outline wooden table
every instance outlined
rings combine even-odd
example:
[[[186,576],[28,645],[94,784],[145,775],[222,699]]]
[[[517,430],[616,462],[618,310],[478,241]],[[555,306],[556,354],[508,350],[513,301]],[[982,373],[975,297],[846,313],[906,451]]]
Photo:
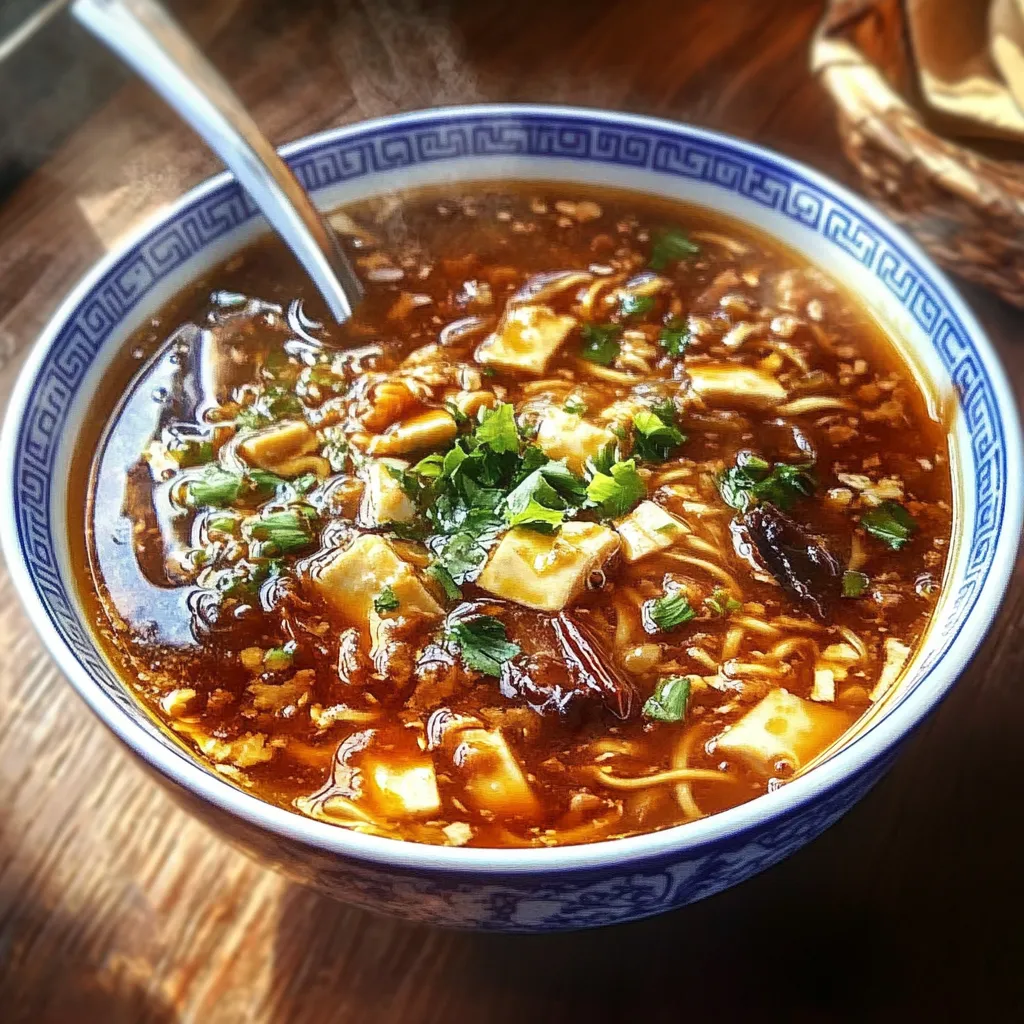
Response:
[[[635,1020],[737,1019],[745,1009],[784,1020],[970,1019],[1024,1005],[1021,965],[1024,876],[1020,843],[1024,644],[1013,633],[1024,612],[1024,581],[1019,565],[1002,615],[971,669],[879,787],[826,835],[791,860],[731,892],[658,919],[594,933],[530,937],[459,934],[409,926],[336,905],[270,874],[191,821],[130,761],[62,680],[29,627],[5,573],[0,579],[0,1019],[12,1022],[356,1022]],[[753,138],[849,181],[825,95],[807,71],[807,42],[820,11],[815,0],[623,0],[418,3],[414,0],[243,0],[219,4],[193,0],[178,7],[276,142],[369,116],[451,102],[498,100],[565,101],[670,116]],[[76,278],[130,227],[215,169],[215,162],[145,88],[134,82],[93,115],[0,209],[0,392],[6,397],[25,350]],[[1024,384],[1022,315],[967,287],[967,298],[988,328],[1020,389]]]

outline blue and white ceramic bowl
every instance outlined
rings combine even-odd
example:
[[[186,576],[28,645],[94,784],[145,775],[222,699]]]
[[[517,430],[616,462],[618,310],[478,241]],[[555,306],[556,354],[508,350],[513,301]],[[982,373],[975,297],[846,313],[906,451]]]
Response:
[[[870,788],[891,763],[901,742],[945,694],[969,661],[994,617],[1014,560],[1021,524],[1021,439],[1014,400],[993,350],[952,286],[915,244],[863,201],[810,169],[749,144],[684,125],[615,113],[548,107],[494,106],[425,111],[347,127],[295,143],[285,153],[299,177],[323,207],[418,184],[485,179],[545,179],[627,187],[720,209],[781,239],[858,293],[905,352],[931,394],[955,404],[952,441],[958,526],[934,623],[897,693],[818,766],[777,791],[715,816],[645,836],[569,848],[488,850],[424,846],[351,833],[263,803],[192,760],[137,707],[98,649],[76,600],[65,528],[69,455],[96,384],[127,337],[184,284],[265,229],[252,205],[229,176],[223,174],[198,187],[101,263],[64,303],[31,354],[11,403],[3,436],[3,547],[14,581],[49,651],[89,706],[164,783],[219,831],[268,862],[339,899],[416,920],[493,930],[549,930],[608,924],[649,915],[710,895],[774,864],[822,832]]]

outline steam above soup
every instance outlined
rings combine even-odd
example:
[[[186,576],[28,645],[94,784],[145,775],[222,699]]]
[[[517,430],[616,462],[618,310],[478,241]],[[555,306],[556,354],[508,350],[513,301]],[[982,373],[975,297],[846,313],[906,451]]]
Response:
[[[656,830],[714,813],[762,794],[805,768],[896,685],[937,600],[952,522],[946,431],[930,417],[916,382],[864,311],[822,274],[759,235],[701,211],[620,192],[575,192],[561,186],[479,187],[357,206],[336,217],[366,284],[367,301],[345,327],[318,323],[306,283],[276,241],[263,240],[188,289],[137,339],[98,405],[108,409],[135,376],[102,438],[82,441],[79,473],[91,574],[83,583],[104,643],[135,694],[199,759],[263,799],[351,830],[426,843],[514,847],[581,843]]]

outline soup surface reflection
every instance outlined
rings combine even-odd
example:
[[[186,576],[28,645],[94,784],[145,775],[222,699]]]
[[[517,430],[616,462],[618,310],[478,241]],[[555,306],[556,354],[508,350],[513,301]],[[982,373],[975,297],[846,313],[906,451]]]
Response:
[[[260,798],[344,828],[418,842],[482,847],[575,844],[657,830],[717,812],[767,792],[803,770],[896,685],[933,612],[943,575],[952,517],[947,438],[911,373],[865,311],[832,281],[774,242],[709,212],[623,192],[579,190],[565,185],[478,186],[357,205],[334,217],[366,285],[366,300],[348,325],[328,324],[300,271],[275,239],[261,240],[189,288],[135,338],[97,403],[96,437],[83,439],[74,473],[82,495],[70,527],[91,569],[81,582],[103,643],[136,697],[200,759]]]

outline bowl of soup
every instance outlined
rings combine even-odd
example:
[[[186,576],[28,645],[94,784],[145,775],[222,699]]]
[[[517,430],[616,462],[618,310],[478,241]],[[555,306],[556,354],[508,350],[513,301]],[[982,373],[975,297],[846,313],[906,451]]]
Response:
[[[993,350],[952,287],[916,246],[871,207],[815,172],[758,147],[692,127],[620,114],[546,107],[472,107],[402,115],[310,137],[285,150],[292,167],[332,219],[367,291],[351,322],[334,324],[301,271],[228,175],[202,184],[100,263],[60,309],[24,368],[4,429],[5,553],[27,610],[53,656],[90,707],[178,798],[234,843],[336,898],[417,920],[484,929],[547,930],[622,922],[698,900],[769,866],[821,833],[870,788],[969,661],[999,606],[1021,529],[1021,443],[1014,403]]]

